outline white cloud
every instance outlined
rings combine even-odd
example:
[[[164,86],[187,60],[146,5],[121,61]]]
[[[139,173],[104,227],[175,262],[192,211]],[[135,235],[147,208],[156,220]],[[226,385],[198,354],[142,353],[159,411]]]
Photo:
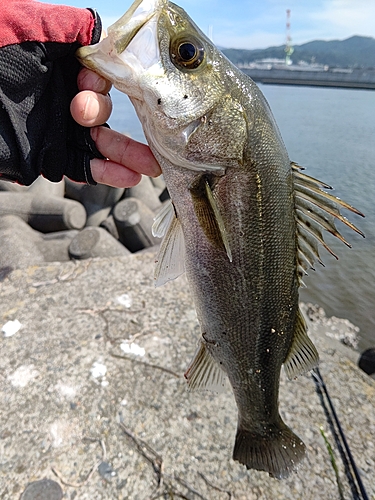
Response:
[[[311,14],[311,20],[316,21],[316,27],[319,31],[319,25],[321,25],[321,30],[331,34],[329,38],[346,38],[355,34],[375,37],[375,2],[371,0],[326,0],[323,4],[321,9]]]
[[[313,2],[309,0],[279,0],[233,0],[230,8],[224,0],[207,0],[203,3],[199,0],[180,0],[176,2],[185,9],[204,32],[208,33],[209,26],[213,27],[213,42],[222,47],[245,48],[252,49],[283,45],[286,38],[286,9],[291,8],[291,33],[293,45],[299,44],[318,39],[330,40],[335,39],[344,39],[356,34],[375,37],[375,0],[317,0]],[[109,17],[103,6],[101,11],[103,25],[106,29],[118,19],[125,11],[128,6],[114,0],[109,0],[113,2]]]

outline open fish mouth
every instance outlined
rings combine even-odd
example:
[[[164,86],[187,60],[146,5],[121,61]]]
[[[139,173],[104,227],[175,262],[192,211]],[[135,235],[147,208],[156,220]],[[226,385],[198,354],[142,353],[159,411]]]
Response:
[[[108,36],[96,44],[82,47],[75,53],[82,64],[111,80],[127,79],[131,77],[132,72],[146,69],[160,61],[160,54],[157,36],[157,27],[159,15],[168,2],[164,0],[137,0],[122,17],[108,28]]]

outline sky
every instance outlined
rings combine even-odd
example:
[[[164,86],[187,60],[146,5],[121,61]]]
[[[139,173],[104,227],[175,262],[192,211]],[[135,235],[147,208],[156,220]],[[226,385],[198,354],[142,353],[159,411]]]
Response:
[[[189,0],[177,0],[178,6],[183,7],[197,25],[207,34],[211,34],[215,45],[226,48],[238,48],[255,49],[286,44],[286,10],[291,9],[291,28],[290,32],[293,44],[299,44],[318,39],[323,40],[344,39],[354,35],[370,36],[375,38],[375,0]],[[98,11],[106,28],[124,14],[132,2],[127,0],[50,0],[46,3],[65,4],[78,7],[92,7]]]

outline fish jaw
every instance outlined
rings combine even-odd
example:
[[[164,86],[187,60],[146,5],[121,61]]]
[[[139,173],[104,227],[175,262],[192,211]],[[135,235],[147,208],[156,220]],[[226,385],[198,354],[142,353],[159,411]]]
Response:
[[[83,47],[77,50],[76,55],[83,65],[101,75],[113,83],[116,88],[134,98],[143,98],[138,89],[140,76],[152,66],[157,66],[160,61],[160,53],[157,38],[157,30],[158,18],[168,0],[136,0],[128,10],[121,18],[108,28],[108,36],[96,44]]]
[[[109,28],[107,37],[95,45],[80,48],[76,54],[81,63],[111,81],[116,88],[129,96],[142,123],[146,138],[155,155],[159,154],[179,167],[200,172],[214,172],[218,175],[222,175],[229,162],[220,152],[213,158],[209,157],[200,162],[196,157],[194,140],[200,132],[208,130],[210,117],[227,93],[229,85],[224,85],[222,76],[211,62],[217,55],[218,51],[181,8],[166,0],[137,0],[123,17]],[[189,37],[202,43],[204,58],[203,64],[192,72],[176,67],[174,56],[175,45]]]

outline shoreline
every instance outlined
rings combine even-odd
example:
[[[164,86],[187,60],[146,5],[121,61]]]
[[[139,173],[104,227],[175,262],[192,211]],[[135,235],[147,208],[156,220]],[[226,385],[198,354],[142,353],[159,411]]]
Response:
[[[274,68],[266,70],[256,68],[252,69],[240,67],[241,71],[251,77],[253,81],[264,84],[285,85],[311,86],[324,87],[369,90],[375,90],[375,73],[366,72],[340,73],[325,71],[293,71],[286,69],[278,69]]]

